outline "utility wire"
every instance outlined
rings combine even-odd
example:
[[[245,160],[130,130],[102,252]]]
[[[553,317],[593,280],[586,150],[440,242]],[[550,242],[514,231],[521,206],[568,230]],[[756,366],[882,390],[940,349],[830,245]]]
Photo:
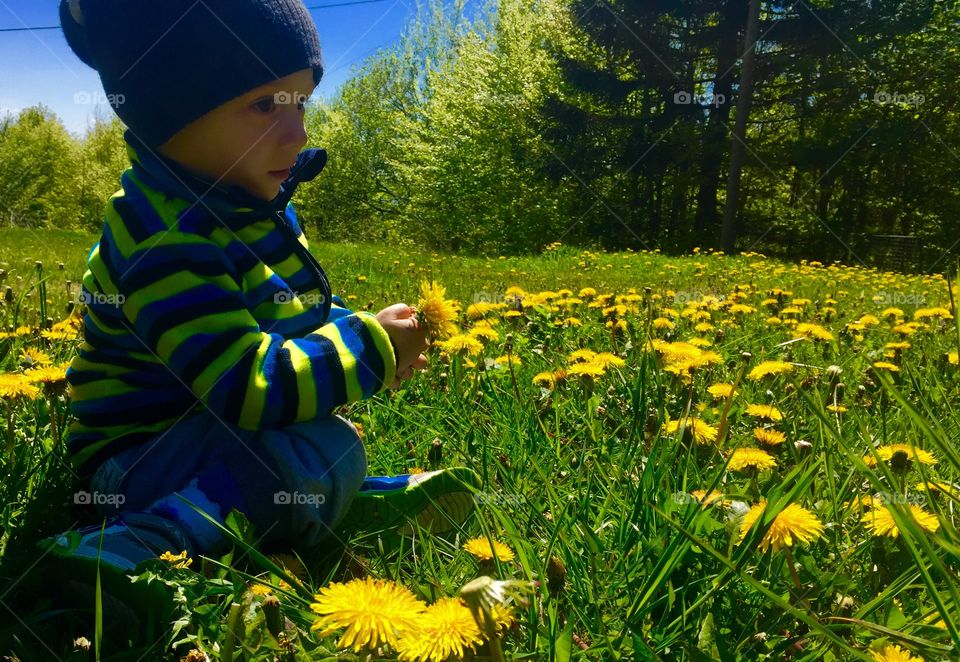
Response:
[[[384,2],[388,0],[352,0],[344,2],[326,4],[307,7],[308,10],[315,10],[373,3]],[[14,28],[0,28],[0,32],[14,32],[29,31],[52,30],[60,30],[62,26],[55,26],[22,27]]]

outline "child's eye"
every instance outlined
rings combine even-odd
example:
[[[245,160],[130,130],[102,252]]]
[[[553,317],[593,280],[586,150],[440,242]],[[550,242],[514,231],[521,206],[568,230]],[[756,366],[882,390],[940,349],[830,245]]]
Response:
[[[259,100],[253,104],[256,109],[262,112],[267,113],[271,112],[275,106],[274,99],[271,97],[266,97]]]

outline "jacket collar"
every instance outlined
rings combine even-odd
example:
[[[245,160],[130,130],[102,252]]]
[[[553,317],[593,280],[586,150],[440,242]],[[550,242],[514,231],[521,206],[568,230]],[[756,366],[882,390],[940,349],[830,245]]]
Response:
[[[124,133],[128,156],[137,175],[159,191],[194,202],[199,202],[225,221],[237,215],[245,217],[251,215],[262,218],[283,215],[299,183],[313,180],[327,163],[327,153],[324,149],[312,148],[300,152],[288,178],[282,183],[278,194],[273,200],[265,201],[252,195],[240,186],[215,183],[194,175],[177,162],[162,155],[156,150],[149,147],[127,129]]]

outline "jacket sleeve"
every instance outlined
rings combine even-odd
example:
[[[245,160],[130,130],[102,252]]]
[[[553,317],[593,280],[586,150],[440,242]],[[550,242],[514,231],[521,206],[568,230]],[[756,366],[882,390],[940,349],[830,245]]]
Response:
[[[347,313],[300,338],[290,339],[263,331],[247,308],[240,277],[220,247],[207,239],[186,233],[170,232],[136,245],[128,255],[117,286],[124,297],[122,311],[145,350],[154,355],[214,413],[228,423],[247,429],[275,427],[327,415],[334,407],[374,395],[391,383],[397,371],[393,346],[385,330],[369,312]]]

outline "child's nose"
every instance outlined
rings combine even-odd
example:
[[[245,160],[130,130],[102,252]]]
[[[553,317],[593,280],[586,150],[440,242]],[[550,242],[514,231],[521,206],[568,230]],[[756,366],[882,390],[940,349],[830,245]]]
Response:
[[[282,121],[281,128],[281,144],[284,146],[296,145],[298,152],[306,143],[308,138],[305,127],[304,118],[298,113],[290,113]]]

